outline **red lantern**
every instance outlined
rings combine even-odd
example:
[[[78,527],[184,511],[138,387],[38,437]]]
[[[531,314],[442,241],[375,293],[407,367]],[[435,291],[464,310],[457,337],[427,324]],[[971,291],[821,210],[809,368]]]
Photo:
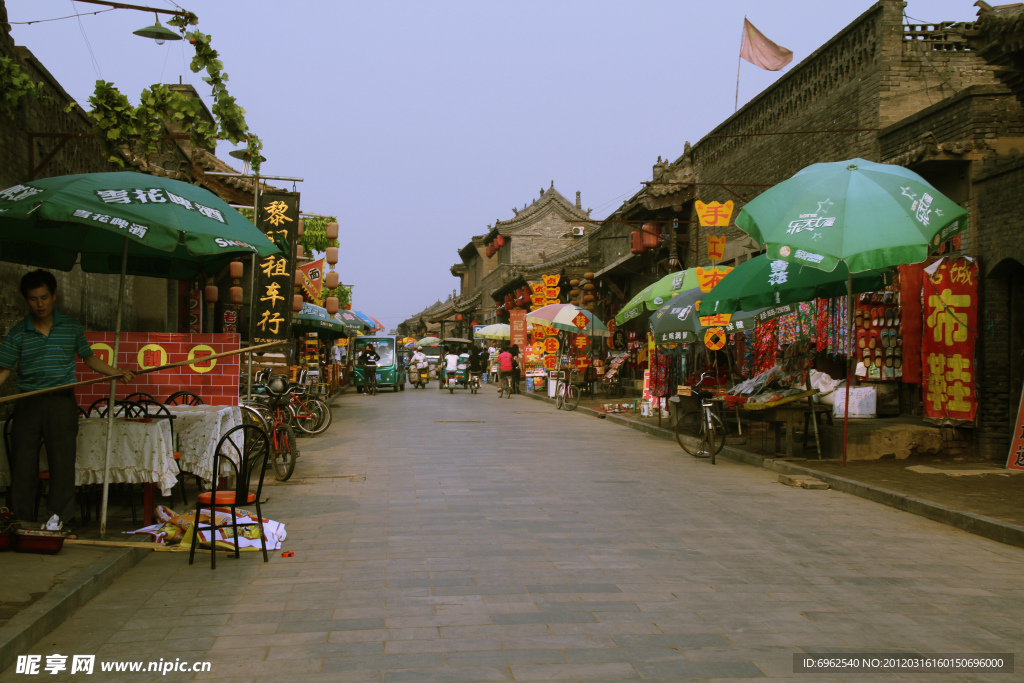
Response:
[[[502,235],[498,235],[496,239],[497,244],[499,249],[505,246],[506,241],[504,236]]]
[[[230,302],[233,304],[241,304],[243,301],[243,291],[241,287],[237,286],[232,286],[229,291]]]
[[[339,276],[337,272],[333,271],[330,271],[325,274],[325,282],[326,286],[330,289],[334,289],[338,286],[339,282]]]
[[[206,302],[210,304],[217,302],[218,298],[218,287],[214,285],[206,285],[204,292],[204,297]]]
[[[328,264],[333,265],[338,264],[338,251],[339,251],[337,247],[328,247],[326,250],[326,260]]]
[[[304,301],[302,295],[296,293],[293,297],[293,312],[301,312]]]
[[[657,224],[647,223],[642,226],[642,237],[644,250],[658,247],[660,232],[660,228]]]
[[[640,254],[644,252],[642,233],[638,229],[630,232],[631,248],[631,254]]]
[[[334,222],[328,222],[325,227],[325,231],[327,239],[332,240],[337,239],[339,231],[338,223]]]
[[[244,264],[239,261],[232,261],[229,265],[229,271],[231,279],[242,279],[244,272]]]
[[[456,314],[455,318],[456,322],[460,322],[464,319],[463,318],[462,314]]]
[[[304,278],[303,271],[296,269],[294,276],[294,282],[295,286],[304,286]]]
[[[327,297],[325,301],[325,309],[327,310],[328,314],[333,315],[338,312],[339,308],[339,301],[337,297]]]

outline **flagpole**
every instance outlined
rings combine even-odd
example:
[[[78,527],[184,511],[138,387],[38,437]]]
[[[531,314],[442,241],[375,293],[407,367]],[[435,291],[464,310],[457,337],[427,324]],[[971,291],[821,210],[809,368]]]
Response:
[[[741,43],[740,56],[738,56],[736,87],[734,109],[734,114],[738,109],[738,98],[740,74],[741,69],[742,57],[743,38],[745,37],[745,28],[746,16],[744,16],[744,24],[743,29],[741,32]]]

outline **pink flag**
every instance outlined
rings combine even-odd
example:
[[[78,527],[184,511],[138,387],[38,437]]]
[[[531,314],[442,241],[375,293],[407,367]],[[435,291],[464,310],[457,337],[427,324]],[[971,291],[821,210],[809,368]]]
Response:
[[[793,51],[780,46],[768,39],[745,18],[743,38],[741,48],[740,57],[765,70],[776,71],[780,70],[791,62],[793,58]]]

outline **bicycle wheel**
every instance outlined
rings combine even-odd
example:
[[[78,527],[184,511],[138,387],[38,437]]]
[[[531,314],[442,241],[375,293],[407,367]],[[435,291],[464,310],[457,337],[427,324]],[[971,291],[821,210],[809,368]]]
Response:
[[[505,389],[504,398],[511,398],[512,392],[512,382],[511,378],[506,378],[505,383]]]
[[[289,404],[289,409],[292,415],[292,425],[298,432],[308,435],[313,435],[317,433],[316,427],[321,418],[314,407],[312,401],[296,401]]]
[[[570,383],[566,385],[566,394],[563,400],[564,408],[568,411],[572,411],[576,409],[580,400],[581,395],[581,391],[579,386]]]
[[[555,405],[557,410],[561,410],[564,404],[564,384],[559,380],[556,384],[555,397]]]
[[[251,425],[256,426],[263,430],[265,433],[269,431],[267,419],[258,409],[248,405],[239,405],[243,425]]]
[[[279,422],[274,428],[274,439],[272,444],[274,448],[273,459],[276,479],[280,481],[287,481],[294,471],[296,459],[298,455],[297,439],[294,430],[289,426]]]
[[[315,433],[319,434],[327,430],[333,419],[333,415],[327,403],[320,399],[314,399],[313,404],[315,409],[319,410],[319,420]]]
[[[676,435],[677,441],[683,450],[695,457],[705,458],[711,455],[704,440],[705,424],[703,410],[694,410],[681,415],[676,424]]]

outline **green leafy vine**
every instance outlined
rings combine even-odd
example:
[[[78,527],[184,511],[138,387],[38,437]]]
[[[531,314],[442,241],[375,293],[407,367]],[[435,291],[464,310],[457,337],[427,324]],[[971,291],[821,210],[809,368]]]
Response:
[[[328,240],[326,233],[326,225],[331,222],[337,222],[336,217],[319,218],[317,217],[303,217],[304,227],[303,234],[299,239],[299,243],[309,252],[317,251],[321,252],[325,251],[327,247],[336,247],[340,245],[336,239]]]
[[[5,56],[0,56],[0,110],[8,119],[13,119],[18,105],[22,98],[28,96],[36,98],[41,97],[50,100],[44,91],[42,81],[33,82],[29,76],[22,71],[20,65],[10,58]]]

